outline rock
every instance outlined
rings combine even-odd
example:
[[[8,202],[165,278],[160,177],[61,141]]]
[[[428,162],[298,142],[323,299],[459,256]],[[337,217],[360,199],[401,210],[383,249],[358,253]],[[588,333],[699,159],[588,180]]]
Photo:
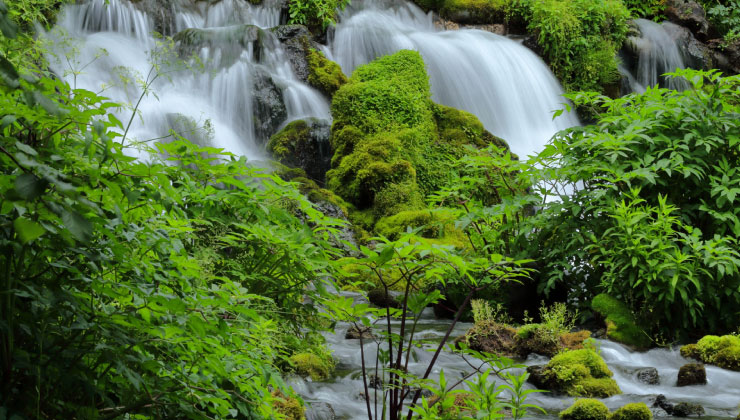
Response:
[[[529,381],[539,388],[548,390],[558,394],[566,394],[570,396],[576,396],[598,398],[607,398],[621,393],[621,389],[613,378],[613,374],[599,354],[590,349],[581,349],[565,351],[557,354],[542,369],[530,367],[527,370],[530,375]]]
[[[229,67],[241,57],[243,50],[253,51],[253,60],[259,61],[261,48],[261,43],[268,39],[262,29],[254,25],[236,25],[227,27],[207,28],[189,28],[178,33],[172,38],[176,43],[178,53],[184,58],[198,53],[204,47],[219,50],[217,66],[224,67]]]
[[[345,339],[373,339],[374,336],[370,327],[366,327],[364,328],[353,325],[347,331],[345,335]]]
[[[282,92],[276,85],[270,76],[265,70],[256,70],[253,76],[252,99],[254,122],[255,136],[258,141],[267,140],[278,131],[279,127],[284,123],[287,118],[287,110],[283,98]]]
[[[375,289],[368,292],[368,299],[372,304],[382,308],[400,308],[399,302],[389,294],[386,294],[384,290],[380,289]]]
[[[383,385],[383,381],[382,378],[377,375],[374,374],[370,374],[368,380],[368,386],[375,389],[382,389]]]
[[[684,402],[680,402],[673,407],[673,411],[672,415],[678,417],[687,417],[692,415],[701,416],[705,414],[704,408],[700,405],[695,403]]]
[[[305,416],[306,420],[337,420],[336,414],[333,408],[329,403],[321,402],[312,402],[307,405]]]
[[[332,154],[329,139],[331,132],[331,125],[329,121],[312,118],[294,121],[290,123],[279,132],[270,138],[266,149],[272,153],[275,158],[283,164],[290,167],[303,169],[308,177],[321,185],[324,184],[326,172],[330,169],[330,165]]]
[[[657,407],[665,411],[669,416],[682,417],[687,417],[691,415],[695,415],[700,416],[704,414],[704,408],[700,405],[695,403],[681,402],[675,405],[667,401],[666,397],[662,393],[656,397],[652,407]]]
[[[469,330],[463,338],[467,343],[469,348],[474,350],[498,355],[506,357],[518,357],[516,337],[516,330],[506,325],[491,321],[484,321],[476,323],[474,327]]]
[[[706,371],[704,365],[699,363],[690,363],[683,366],[679,369],[677,382],[677,386],[703,385],[707,384],[706,375]]]
[[[547,380],[545,376],[546,370],[546,365],[533,365],[527,367],[527,372],[529,375],[528,382],[529,382],[539,389],[547,389]]]
[[[693,0],[667,0],[664,13],[669,20],[679,25],[686,27],[701,41],[706,41],[719,35],[711,28],[706,16],[704,9],[699,3]]]
[[[311,45],[311,34],[307,27],[302,25],[281,25],[271,29],[272,32],[283,45],[292,69],[299,80],[307,83],[309,75],[309,66],[306,55],[306,51]]]
[[[727,45],[720,39],[715,39],[708,42],[709,47],[713,49],[715,56],[714,60],[720,69],[726,68],[736,74],[740,73],[740,40],[736,40]]]
[[[685,64],[691,68],[706,70],[717,68],[725,72],[737,73],[740,69],[740,62],[736,58],[734,66],[730,58],[725,53],[733,53],[732,49],[728,48],[724,53],[721,49],[721,46],[715,40],[711,40],[706,44],[698,40],[690,30],[681,26],[663,23],[663,26],[680,47]],[[740,48],[740,41],[736,41],[737,47]]]
[[[652,385],[659,385],[660,383],[659,375],[657,369],[652,367],[645,368],[641,368],[636,372],[636,376],[637,380],[645,384]]]
[[[139,0],[131,2],[134,6],[147,14],[152,20],[154,25],[153,29],[158,33],[165,36],[172,36],[176,31],[176,8],[183,6],[179,5],[176,5],[175,2],[169,2],[158,0]]]

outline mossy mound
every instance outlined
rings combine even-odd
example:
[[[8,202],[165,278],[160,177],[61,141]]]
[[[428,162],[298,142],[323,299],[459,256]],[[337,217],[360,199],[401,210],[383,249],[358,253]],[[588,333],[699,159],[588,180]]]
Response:
[[[442,18],[451,20],[461,23],[480,24],[502,22],[507,18],[506,14],[510,0],[415,0],[416,4],[426,11],[432,10],[437,11]]]
[[[330,128],[328,121],[312,118],[304,120],[297,120],[290,123],[279,132],[272,136],[267,145],[267,150],[281,163],[287,166],[300,168],[304,170],[307,176],[319,183],[324,183],[325,173],[329,170],[331,157],[331,150],[329,142]]]
[[[618,342],[641,349],[645,349],[651,347],[651,340],[639,326],[633,314],[625,304],[618,300],[606,294],[599,294],[592,300],[592,309],[604,319],[607,329],[607,336],[611,339]]]
[[[559,413],[559,418],[563,420],[609,420],[609,408],[602,402],[595,399],[580,399],[573,402],[575,403],[565,410]]]
[[[506,146],[503,141],[486,132],[477,118],[468,113],[432,103],[428,79],[423,60],[417,52],[404,50],[357,68],[348,81],[334,95],[332,105],[333,122],[331,143],[334,154],[331,161],[332,168],[327,174],[327,186],[362,212],[360,220],[366,229],[371,229],[379,219],[395,215],[403,211],[421,210],[425,208],[424,197],[439,188],[447,178],[451,164],[447,156],[463,156],[466,145],[482,147],[490,143]]]
[[[272,404],[275,409],[279,414],[283,415],[286,420],[305,420],[305,410],[302,404],[297,398],[285,396],[282,392],[276,390],[272,392],[273,399]]]
[[[562,352],[553,357],[548,364],[541,368],[529,367],[530,381],[537,386],[544,389],[573,396],[605,398],[622,393],[617,384],[611,377],[612,373],[603,360],[593,349],[582,349]]]
[[[331,98],[340,87],[347,82],[347,78],[342,71],[340,66],[336,63],[326,58],[323,53],[312,48],[307,50],[306,56],[308,64],[309,73],[308,78],[308,83],[327,96]]]
[[[515,339],[517,332],[515,328],[493,321],[477,322],[465,335],[456,340],[457,342],[464,341],[469,348],[478,351],[495,354],[506,357],[521,357],[516,344]]]
[[[590,338],[590,331],[581,331],[561,334],[545,332],[542,324],[527,324],[517,329],[494,321],[477,322],[462,338],[472,349],[507,357],[526,358],[529,354],[534,353],[551,357],[565,350],[575,350],[584,348],[583,341]]]
[[[466,246],[466,238],[463,232],[455,227],[455,222],[459,213],[451,209],[437,209],[435,210],[418,210],[402,211],[394,215],[380,219],[375,226],[375,231],[379,234],[393,240],[397,239],[400,235],[406,232],[407,228],[415,229],[419,229],[418,236],[431,240],[438,239],[447,244],[453,244],[461,248]]]
[[[616,410],[611,416],[609,420],[653,420],[653,415],[649,407],[644,403],[630,403]]]
[[[740,336],[729,335],[721,336],[708,335],[699,340],[696,344],[692,344],[684,346],[680,349],[682,356],[697,359],[705,363],[711,364],[726,369],[736,371],[740,371]]]
[[[309,353],[299,353],[290,357],[290,361],[296,373],[302,376],[311,378],[312,380],[317,381],[328,379],[332,370],[332,366],[315,354]]]

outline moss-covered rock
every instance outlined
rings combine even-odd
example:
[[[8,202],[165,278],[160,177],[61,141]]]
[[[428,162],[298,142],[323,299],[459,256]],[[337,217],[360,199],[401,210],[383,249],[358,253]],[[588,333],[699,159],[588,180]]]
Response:
[[[652,420],[653,416],[651,411],[645,403],[630,403],[620,408],[613,413],[609,419],[610,420]]]
[[[323,53],[315,49],[309,48],[306,54],[309,72],[308,77],[308,83],[323,93],[330,99],[340,87],[347,82],[347,78],[342,71],[340,66],[336,63],[326,58]]]
[[[506,357],[520,357],[516,344],[515,339],[517,332],[513,327],[493,321],[486,321],[477,323],[461,337],[457,341],[464,341],[469,348],[474,350],[498,355]]]
[[[604,319],[607,330],[607,336],[611,339],[618,342],[641,349],[649,348],[651,344],[651,340],[639,326],[633,314],[625,304],[618,300],[606,294],[599,294],[592,300],[592,309]]]
[[[392,216],[380,219],[377,223],[375,229],[377,233],[390,239],[395,240],[409,228],[413,229],[422,228],[417,234],[424,238],[434,239],[436,238],[445,239],[447,243],[455,243],[462,247],[465,240],[464,234],[458,229],[456,229],[454,223],[458,215],[457,212],[451,209],[438,209],[436,210],[420,210],[402,211],[397,213]]]
[[[273,397],[272,404],[276,411],[280,414],[284,416],[286,420],[305,420],[305,409],[301,403],[297,398],[285,396],[282,392],[275,390],[272,394]]]
[[[559,418],[563,420],[605,420],[609,419],[609,408],[602,402],[595,399],[578,399],[567,409],[559,413]]]
[[[493,23],[500,23],[505,21],[509,2],[509,0],[415,0],[416,4],[426,11],[433,10],[439,13],[440,17],[460,23],[478,24]]]
[[[302,376],[311,378],[312,380],[317,381],[328,379],[330,375],[332,366],[315,354],[309,353],[299,353],[290,357],[290,361],[296,373]]]
[[[506,145],[486,131],[477,118],[468,113],[432,103],[428,79],[422,58],[417,52],[404,50],[384,57],[356,69],[348,81],[334,95],[332,105],[333,122],[331,143],[334,154],[331,163],[332,168],[327,174],[327,186],[361,211],[372,209],[372,221],[369,213],[363,213],[363,223],[370,230],[378,220],[405,211],[421,210],[425,208],[424,197],[439,188],[448,175],[450,162],[445,155],[462,156],[466,145],[481,147],[491,143]],[[391,228],[387,222],[383,228]]]
[[[706,363],[715,365],[722,368],[736,371],[740,371],[740,336],[729,335],[721,336],[708,335],[699,340],[696,344],[690,344],[682,347],[680,351],[684,357],[697,359]]]
[[[267,145],[267,149],[281,163],[290,167],[295,167],[303,169],[309,178],[321,184],[324,182],[326,171],[330,170],[331,148],[329,143],[330,127],[327,121],[314,118],[309,118],[304,120],[297,120],[290,123],[279,132],[271,137]]]
[[[703,364],[695,363],[690,363],[682,366],[679,370],[676,385],[679,387],[683,386],[704,385],[707,383],[706,370]]]
[[[547,365],[539,369],[527,368],[530,375],[530,381],[537,386],[558,393],[562,393],[572,396],[576,396],[606,398],[621,393],[617,383],[611,378],[612,374],[603,359],[592,349],[581,349],[562,352],[553,357]]]

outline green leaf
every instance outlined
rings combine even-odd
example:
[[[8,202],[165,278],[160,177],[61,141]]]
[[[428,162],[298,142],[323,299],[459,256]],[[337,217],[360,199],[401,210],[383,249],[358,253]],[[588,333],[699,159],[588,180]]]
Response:
[[[14,220],[13,225],[16,232],[21,240],[22,243],[27,243],[39,237],[45,233],[45,229],[39,224],[31,220],[21,217],[19,217]]]
[[[83,216],[77,212],[65,210],[62,213],[62,220],[64,225],[76,239],[82,242],[89,242],[92,236],[93,227],[90,221],[89,221]]]
[[[45,180],[37,178],[34,174],[29,173],[25,173],[16,177],[14,184],[16,191],[21,198],[30,201],[42,195],[47,185]]]

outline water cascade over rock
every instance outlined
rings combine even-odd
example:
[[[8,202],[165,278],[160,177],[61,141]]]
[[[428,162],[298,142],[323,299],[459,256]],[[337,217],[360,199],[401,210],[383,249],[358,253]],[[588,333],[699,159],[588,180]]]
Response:
[[[339,63],[346,74],[350,74],[357,66],[402,49],[414,49],[422,54],[430,80],[434,101],[475,114],[489,131],[506,140],[514,152],[524,157],[539,150],[556,131],[579,124],[575,115],[564,115],[552,121],[553,111],[563,108],[562,88],[543,61],[531,51],[517,42],[502,36],[478,30],[436,31],[430,14],[425,14],[414,5],[406,2],[386,4],[375,2],[355,2],[337,26],[332,45],[333,59]]]

